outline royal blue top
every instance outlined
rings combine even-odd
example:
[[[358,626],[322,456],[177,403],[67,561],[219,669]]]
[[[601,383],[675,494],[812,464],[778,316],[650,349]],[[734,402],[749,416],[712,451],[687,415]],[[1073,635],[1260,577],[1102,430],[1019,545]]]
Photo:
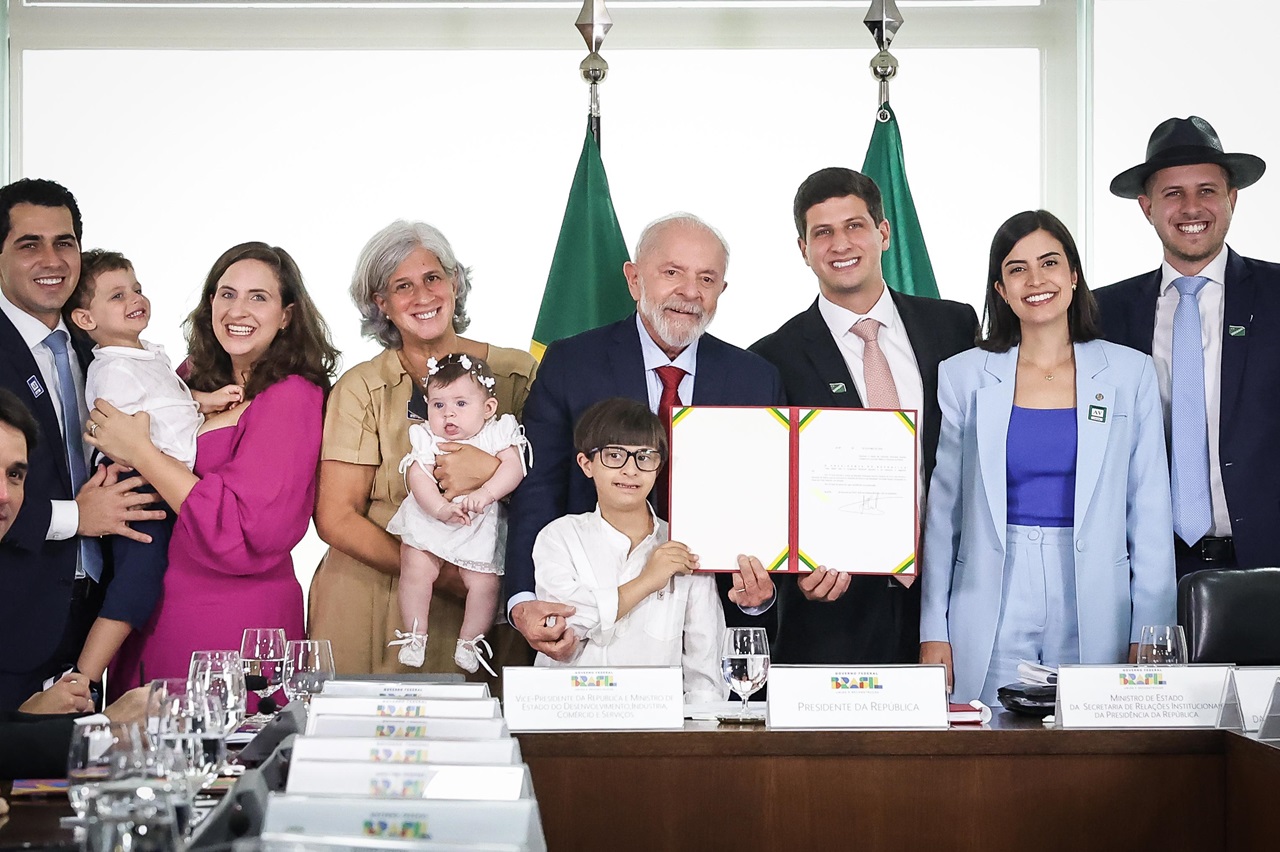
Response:
[[[1007,520],[1009,524],[1049,527],[1072,527],[1074,522],[1074,500],[1077,447],[1076,409],[1033,409],[1016,406],[1012,409],[1007,437]]]

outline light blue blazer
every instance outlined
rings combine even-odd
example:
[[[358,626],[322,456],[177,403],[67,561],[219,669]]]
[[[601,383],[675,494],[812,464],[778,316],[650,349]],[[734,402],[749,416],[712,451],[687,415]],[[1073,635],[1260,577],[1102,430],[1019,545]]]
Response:
[[[1077,456],[1073,534],[1081,663],[1123,663],[1143,624],[1175,623],[1175,578],[1171,504],[1163,416],[1152,358],[1129,348],[1102,341],[1076,343]],[[1018,347],[1001,354],[974,348],[944,361],[939,368],[938,393],[942,419],[937,459],[928,499],[921,573],[922,593],[921,641],[948,641],[952,644],[956,700],[978,698],[985,682],[1001,610],[1007,522],[1006,441],[1014,397]]]

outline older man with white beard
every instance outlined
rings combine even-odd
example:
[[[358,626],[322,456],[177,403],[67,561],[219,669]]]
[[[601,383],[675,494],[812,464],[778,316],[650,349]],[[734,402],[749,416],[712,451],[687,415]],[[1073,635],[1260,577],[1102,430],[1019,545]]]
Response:
[[[705,333],[724,288],[730,249],[718,231],[694,215],[678,213],[655,220],[644,229],[636,246],[635,261],[623,265],[630,293],[637,303],[636,315],[549,345],[522,413],[525,430],[534,450],[535,465],[512,496],[504,583],[509,619],[534,649],[561,661],[572,658],[578,638],[565,628],[565,617],[574,613],[570,606],[535,600],[532,547],[544,525],[566,514],[591,512],[596,502],[595,488],[574,463],[573,426],[589,406],[606,398],[622,396],[646,402],[655,413],[665,414],[674,405],[780,405],[784,399],[779,372],[765,360]],[[775,595],[772,580],[755,557],[742,557],[737,573],[717,575],[729,625],[762,625]],[[658,503],[658,515],[666,517],[665,506]]]

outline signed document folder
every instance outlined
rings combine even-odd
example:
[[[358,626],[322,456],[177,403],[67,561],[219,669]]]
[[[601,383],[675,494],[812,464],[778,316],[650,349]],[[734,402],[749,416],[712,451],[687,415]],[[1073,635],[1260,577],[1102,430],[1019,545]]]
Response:
[[[670,538],[685,543],[700,560],[700,571],[735,571],[737,554],[755,555],[770,571],[800,573],[821,567],[856,574],[915,575],[917,530],[918,449],[915,411],[859,409],[691,406],[673,410],[671,427]]]

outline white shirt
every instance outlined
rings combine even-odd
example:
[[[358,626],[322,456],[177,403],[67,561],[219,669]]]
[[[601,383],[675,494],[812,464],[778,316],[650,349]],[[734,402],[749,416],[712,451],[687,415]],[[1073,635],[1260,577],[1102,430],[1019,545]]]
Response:
[[[46,392],[52,395],[51,402],[61,429],[65,432],[67,426],[63,421],[59,395],[60,391],[54,354],[43,341],[55,329],[70,333],[61,317],[53,329],[13,304],[0,291],[0,309],[13,325],[31,351],[39,372],[38,376],[22,377],[29,388],[35,380],[35,386],[32,390],[33,398]],[[51,514],[49,528],[46,533],[46,540],[62,540],[76,536],[79,520],[78,504],[73,500],[51,500]],[[68,342],[68,353],[75,389],[75,398],[81,401],[78,423],[72,426],[82,432],[81,425],[88,420],[89,409],[83,405],[84,380],[78,360]],[[58,435],[58,452],[62,452],[62,435]],[[86,452],[85,464],[87,469],[88,457]]]
[[[685,703],[723,701],[729,696],[721,670],[720,648],[725,622],[714,578],[709,575],[678,575],[662,590],[645,598],[623,617],[618,619],[618,587],[638,577],[653,551],[668,539],[668,525],[654,516],[654,530],[632,550],[630,538],[610,525],[597,510],[591,513],[565,516],[544,527],[533,547],[537,599],[573,605],[577,612],[568,618],[568,627],[580,637],[575,658],[560,664],[539,652],[534,665],[586,667],[636,665],[659,666],[682,665]]]
[[[692,405],[695,380],[698,340],[693,342],[673,359],[669,359],[666,354],[652,338],[637,312],[636,321],[640,339],[645,372],[649,406],[654,413],[658,413],[662,389],[662,383],[657,373],[657,368],[668,365],[677,367],[685,371],[678,388],[679,399],[682,405]]]
[[[91,406],[96,399],[103,399],[128,414],[146,411],[150,418],[150,438],[158,449],[193,469],[196,456],[196,435],[204,420],[189,389],[174,371],[161,346],[141,340],[144,349],[121,346],[94,346],[95,359],[87,370],[85,399]]]
[[[1199,292],[1198,298],[1204,359],[1206,410],[1208,432],[1210,484],[1213,521],[1208,536],[1231,536],[1230,518],[1223,485],[1219,443],[1222,345],[1225,275],[1228,254],[1225,246],[1198,275],[1210,279]],[[1171,435],[1171,384],[1173,319],[1180,296],[1172,282],[1182,275],[1166,261],[1161,266],[1162,280],[1157,301],[1152,349],[1165,419],[1165,435]]]
[[[922,380],[911,341],[886,285],[880,297],[867,313],[860,315],[834,303],[819,293],[818,308],[840,350],[863,405],[867,405],[867,392],[863,364],[864,340],[850,331],[855,323],[868,317],[882,323],[876,339],[889,365],[902,409],[915,410],[917,414],[916,428],[918,468],[917,496],[921,518],[924,510],[924,460],[922,442],[924,432],[924,393]]]

